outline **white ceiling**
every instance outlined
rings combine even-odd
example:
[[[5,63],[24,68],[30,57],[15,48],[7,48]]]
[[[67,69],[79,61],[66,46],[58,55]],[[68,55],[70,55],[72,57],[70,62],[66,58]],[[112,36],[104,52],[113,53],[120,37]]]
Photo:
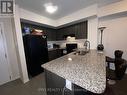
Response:
[[[89,6],[96,3],[99,3],[99,6],[103,6],[108,4],[120,1],[122,0],[16,0],[16,2],[20,7],[25,9],[36,13],[40,15],[45,16],[52,19],[58,19],[65,16],[70,14],[81,9]],[[58,7],[58,11],[53,14],[48,14],[50,13],[45,12],[44,6],[42,6],[46,3],[48,3],[51,2],[54,4],[52,5],[57,5]]]

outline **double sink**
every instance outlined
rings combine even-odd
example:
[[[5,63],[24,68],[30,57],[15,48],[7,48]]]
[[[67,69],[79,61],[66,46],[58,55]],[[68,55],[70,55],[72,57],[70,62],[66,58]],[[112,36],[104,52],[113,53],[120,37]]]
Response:
[[[74,55],[84,55],[90,52],[88,51],[90,50],[76,50],[74,53]]]

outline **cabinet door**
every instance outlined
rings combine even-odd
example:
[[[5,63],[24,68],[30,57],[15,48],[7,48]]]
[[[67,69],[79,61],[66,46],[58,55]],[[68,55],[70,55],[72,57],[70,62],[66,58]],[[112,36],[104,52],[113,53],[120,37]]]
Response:
[[[68,35],[75,34],[76,39],[86,39],[87,37],[87,21],[86,21],[79,23],[75,24],[65,27],[58,29],[56,36],[57,34],[57,40],[66,40],[62,37],[64,37],[64,35]]]
[[[49,57],[49,61],[53,60],[62,56],[63,56],[63,50],[61,49],[54,49],[56,50],[52,50],[48,52]]]
[[[80,33],[81,31],[80,35],[81,40],[82,39],[86,38],[85,39],[87,38],[87,21],[81,24],[81,30]]]
[[[57,30],[54,29],[50,30],[51,36],[51,41],[55,41],[56,39],[56,31]]]
[[[50,41],[55,41],[56,39],[56,30],[54,29],[48,29],[47,31],[46,29],[47,40]]]
[[[49,61],[53,60],[57,58],[57,51],[55,50],[50,50],[52,51],[48,51],[49,59]]]
[[[75,25],[76,31],[75,30],[76,39],[80,39],[80,33],[81,29],[80,31],[80,25]]]
[[[45,70],[45,73],[46,77],[45,75],[46,79],[46,83],[47,95],[63,95],[62,92],[63,94],[63,89],[65,85],[65,79],[64,79],[49,71]]]
[[[82,22],[84,23],[80,23],[76,25],[75,26],[76,31],[75,29],[76,39],[86,39],[87,37],[87,22]]]
[[[62,49],[58,49],[56,50],[57,54],[57,58],[61,57],[62,55],[63,57],[63,50]]]
[[[63,33],[64,35],[63,31],[58,29],[56,35],[56,40],[63,40]]]

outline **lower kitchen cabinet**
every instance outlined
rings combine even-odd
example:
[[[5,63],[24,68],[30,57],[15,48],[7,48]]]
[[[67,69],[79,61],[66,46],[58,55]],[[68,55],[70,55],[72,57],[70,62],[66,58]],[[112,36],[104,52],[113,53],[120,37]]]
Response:
[[[65,80],[62,78],[58,76],[57,76],[49,71],[45,70],[46,84],[47,95],[63,95],[62,92],[63,94],[63,89],[65,84]]]
[[[63,78],[45,69],[44,71],[45,73],[46,87],[47,95],[97,95],[99,94],[95,94],[88,91],[72,83],[72,90],[70,90],[65,87],[66,83],[66,80]]]
[[[62,56],[63,56],[63,49],[55,49],[48,51],[49,59],[49,61],[53,60]]]

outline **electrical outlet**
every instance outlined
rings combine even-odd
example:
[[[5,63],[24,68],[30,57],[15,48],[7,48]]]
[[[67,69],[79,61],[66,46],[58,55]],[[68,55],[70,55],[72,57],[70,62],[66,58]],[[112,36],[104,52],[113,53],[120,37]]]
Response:
[[[72,85],[71,81],[67,80],[66,81],[66,88],[69,88],[67,89],[72,90]]]

